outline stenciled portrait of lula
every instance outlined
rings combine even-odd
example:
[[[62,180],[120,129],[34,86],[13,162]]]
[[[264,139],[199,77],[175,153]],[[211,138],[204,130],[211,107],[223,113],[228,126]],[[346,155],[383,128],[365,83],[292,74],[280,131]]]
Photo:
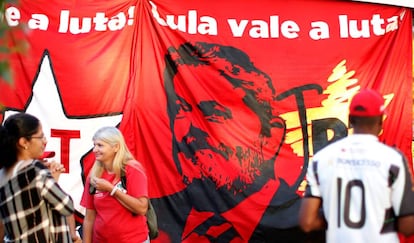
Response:
[[[290,186],[275,172],[275,165],[286,135],[285,121],[279,116],[275,102],[276,92],[270,77],[253,64],[246,53],[236,47],[200,42],[195,42],[169,48],[165,58],[164,82],[167,99],[167,108],[172,136],[173,156],[176,167],[186,187],[183,191],[153,200],[158,210],[160,230],[166,233],[172,242],[275,242],[275,237],[281,237],[279,242],[291,242],[303,238],[296,226],[300,197],[296,192],[296,188]]]

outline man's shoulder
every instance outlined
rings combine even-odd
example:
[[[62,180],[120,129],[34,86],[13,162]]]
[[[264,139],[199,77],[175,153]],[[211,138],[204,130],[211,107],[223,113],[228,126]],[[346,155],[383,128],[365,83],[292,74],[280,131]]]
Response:
[[[333,142],[329,143],[324,147],[318,151],[314,154],[314,157],[323,156],[328,154],[333,153],[342,147],[347,143],[348,137],[343,137],[345,138],[342,138]]]
[[[382,155],[385,157],[390,159],[391,161],[391,158],[396,158],[404,160],[406,160],[406,158],[402,151],[397,148],[378,141],[378,145],[379,149],[376,150],[378,154]]]

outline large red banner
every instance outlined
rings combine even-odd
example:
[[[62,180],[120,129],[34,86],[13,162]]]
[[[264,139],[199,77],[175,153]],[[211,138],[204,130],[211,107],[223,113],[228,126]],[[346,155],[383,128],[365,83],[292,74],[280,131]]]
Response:
[[[144,164],[148,174],[150,196],[157,211],[161,233],[158,242],[268,242],[285,229],[297,226],[297,215],[308,162],[316,151],[348,134],[347,108],[350,98],[361,88],[372,88],[381,92],[386,100],[387,114],[380,140],[405,152],[411,163],[412,115],[412,52],[411,11],[406,8],[346,1],[299,0],[289,1],[188,1],[182,0],[124,1],[40,1],[24,0],[7,8],[5,19],[13,29],[7,40],[13,45],[23,39],[30,45],[26,53],[10,55],[14,78],[13,85],[0,82],[0,103],[4,105],[3,119],[17,110],[36,114],[40,118],[49,141],[46,149],[55,151],[57,160],[64,164],[68,173],[61,176],[60,183],[74,197],[80,219],[84,210],[79,204],[85,178],[93,162],[92,135],[100,126],[119,126],[136,158]]]

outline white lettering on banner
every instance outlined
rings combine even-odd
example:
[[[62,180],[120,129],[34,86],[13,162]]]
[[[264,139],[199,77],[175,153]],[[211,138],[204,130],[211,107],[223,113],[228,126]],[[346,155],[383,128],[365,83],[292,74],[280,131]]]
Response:
[[[49,23],[49,19],[46,15],[42,14],[33,14],[31,19],[28,22],[28,27],[31,29],[47,30]]]
[[[329,27],[327,23],[322,21],[314,21],[316,22],[312,22],[311,25],[312,29],[309,32],[309,36],[314,40],[328,39],[330,36],[329,31]]]
[[[298,33],[300,30],[299,26],[294,21],[290,20],[283,21],[282,23],[279,23],[279,16],[270,16],[269,23],[263,20],[252,20],[251,23],[252,26],[249,31],[249,36],[253,38],[279,38],[280,34],[284,37],[290,39],[298,38],[299,37]],[[227,21],[229,25],[232,32],[233,36],[238,37],[242,37],[249,22],[248,20],[241,20],[239,24],[236,19],[228,19]]]
[[[309,38],[316,41],[328,39],[333,36],[345,39],[364,39],[383,35],[398,30],[400,22],[406,17],[407,10],[402,10],[399,15],[391,16],[382,16],[376,12],[369,16],[357,19],[353,19],[350,15],[343,14],[336,16],[325,17],[332,22],[326,22],[320,19],[313,21],[310,18],[307,23],[300,25],[292,19],[282,19],[276,15],[266,16],[249,19],[239,19],[233,18],[220,20],[226,22],[218,24],[218,20],[211,16],[200,15],[198,11],[193,9],[188,11],[184,14],[172,14],[160,13],[156,5],[150,0],[151,8],[151,12],[154,19],[159,25],[164,27],[193,35],[208,35],[217,36],[219,31],[220,26],[231,32],[232,36],[238,38],[245,37],[243,38],[265,39],[272,38],[299,39],[302,30],[302,37],[307,34]],[[58,23],[53,22],[52,25],[58,33],[84,34],[93,31],[103,32],[106,31],[120,31],[126,27],[135,25],[135,6],[131,6],[111,15],[105,12],[96,12],[86,16],[77,16],[69,10],[65,9],[61,10],[58,19],[54,15],[52,19],[46,14],[42,13],[21,13],[18,8],[11,6],[5,9],[4,16],[0,14],[0,19],[4,18],[10,27],[14,27],[27,21],[27,25],[28,29],[45,31],[49,31],[50,20],[59,19]]]
[[[91,31],[93,25],[94,31],[107,31],[105,30],[115,31],[123,29],[127,25],[133,25],[133,19],[135,8],[135,6],[131,6],[128,10],[128,20],[125,13],[121,12],[114,16],[109,19],[104,12],[97,12],[93,18],[89,17],[77,18],[79,17],[70,17],[70,10],[62,10],[60,16],[60,22],[58,31],[61,33],[67,33],[68,31],[73,34],[87,33]]]
[[[182,32],[186,32],[190,34],[217,35],[218,33],[217,26],[217,22],[214,17],[206,16],[201,16],[199,19],[196,10],[189,10],[187,15],[177,15],[179,16],[171,15],[166,15],[164,20],[160,15],[155,4],[151,0],[150,3],[152,6],[151,13],[152,11],[153,16],[156,20],[161,26],[167,26],[174,30],[178,30]]]
[[[339,15],[340,35],[341,38],[367,38],[371,37],[371,31],[374,36],[379,36],[383,35],[388,32],[393,31],[398,29],[398,16],[395,16],[388,18],[386,24],[384,19],[378,14],[374,14],[370,20],[356,20],[348,19],[347,15]]]
[[[15,7],[10,7],[6,9],[5,14],[6,20],[9,26],[12,27],[17,26],[19,25],[19,21],[21,17],[20,10]]]

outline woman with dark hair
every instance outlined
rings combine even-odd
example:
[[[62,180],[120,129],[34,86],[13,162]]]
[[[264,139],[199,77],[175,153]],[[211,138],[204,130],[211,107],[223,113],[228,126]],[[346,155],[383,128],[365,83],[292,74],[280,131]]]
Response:
[[[0,129],[0,214],[4,227],[4,242],[34,242],[39,243],[60,242],[64,243],[68,242],[72,242],[66,217],[71,215],[74,210],[73,202],[70,196],[62,190],[53,177],[49,169],[40,161],[36,159],[41,157],[44,151],[47,141],[44,135],[40,121],[35,117],[29,114],[23,113],[18,113],[8,117]]]

